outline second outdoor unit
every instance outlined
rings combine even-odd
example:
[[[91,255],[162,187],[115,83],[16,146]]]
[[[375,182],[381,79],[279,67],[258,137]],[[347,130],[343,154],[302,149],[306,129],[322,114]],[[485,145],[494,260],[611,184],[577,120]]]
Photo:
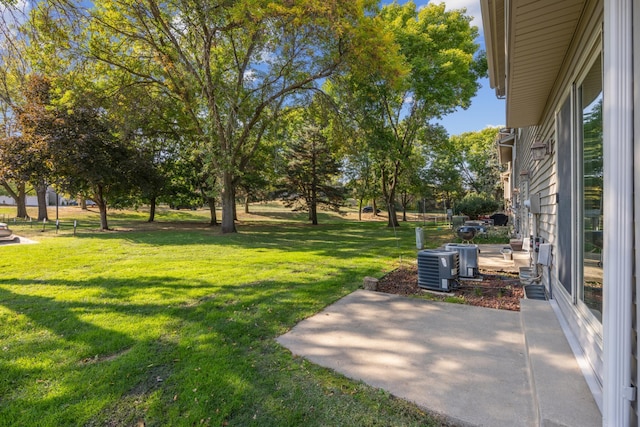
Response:
[[[478,276],[478,271],[479,267],[478,263],[479,253],[479,249],[478,245],[472,244],[463,244],[449,243],[445,245],[445,250],[450,251],[456,251],[459,255],[459,276],[465,278],[473,278]]]
[[[441,291],[448,291],[453,289],[457,285],[459,258],[457,252],[436,250],[423,250],[418,252],[417,260],[418,268],[418,286],[427,289]]]

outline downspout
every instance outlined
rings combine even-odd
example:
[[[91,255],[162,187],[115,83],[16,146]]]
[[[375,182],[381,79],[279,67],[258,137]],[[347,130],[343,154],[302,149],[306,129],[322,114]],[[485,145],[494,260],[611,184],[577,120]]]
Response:
[[[510,148],[511,150],[510,168],[509,189],[510,196],[513,197],[514,191],[513,184],[515,181],[514,177],[515,155],[515,133],[513,129],[501,129],[497,136],[497,143],[499,159],[501,163],[507,163],[502,161],[500,150],[501,147]],[[504,142],[508,142],[512,142],[510,144]]]
[[[626,426],[630,424],[630,410],[636,393],[631,383],[633,259],[633,235],[629,231],[629,224],[633,224],[633,97],[632,0],[606,0],[604,4],[604,104],[603,108],[604,146],[604,245],[603,252],[604,266],[603,331],[604,354],[603,393],[603,426]]]

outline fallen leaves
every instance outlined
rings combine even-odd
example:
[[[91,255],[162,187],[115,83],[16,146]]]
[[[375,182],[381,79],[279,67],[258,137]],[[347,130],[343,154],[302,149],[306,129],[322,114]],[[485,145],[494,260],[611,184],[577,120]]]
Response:
[[[482,270],[479,280],[461,280],[458,288],[452,292],[445,294],[429,293],[434,299],[445,301],[452,294],[456,297],[456,301],[460,301],[466,304],[490,308],[516,311],[520,311],[520,299],[524,297],[523,289],[518,280],[516,274]],[[403,266],[389,273],[379,280],[377,290],[382,292],[406,296],[417,295],[423,295],[428,292],[418,286],[417,271],[417,265]]]

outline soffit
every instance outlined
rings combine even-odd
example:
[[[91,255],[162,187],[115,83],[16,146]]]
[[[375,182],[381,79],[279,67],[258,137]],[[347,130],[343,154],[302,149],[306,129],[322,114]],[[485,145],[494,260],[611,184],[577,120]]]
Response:
[[[487,56],[489,80],[491,88],[495,89],[496,96],[500,98],[504,97],[506,92],[505,67],[505,55],[506,51],[505,46],[505,4],[504,0],[481,0],[481,9],[485,40],[485,47]]]
[[[546,104],[548,100],[572,41],[586,0],[513,0],[508,3],[507,18],[506,96],[507,100],[507,126],[512,128],[529,126],[539,124]]]

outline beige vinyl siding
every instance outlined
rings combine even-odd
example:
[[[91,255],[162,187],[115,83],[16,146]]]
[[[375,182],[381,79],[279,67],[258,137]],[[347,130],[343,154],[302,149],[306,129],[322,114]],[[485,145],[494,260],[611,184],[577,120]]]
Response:
[[[600,49],[600,37],[603,19],[603,1],[588,1],[577,24],[576,35],[584,35],[572,39],[559,73],[553,80],[552,91],[544,96],[547,101],[539,125],[523,128],[517,141],[517,159],[515,165],[515,175],[518,179],[521,170],[529,170],[529,195],[540,194],[541,214],[534,216],[536,220],[532,225],[534,233],[543,238],[545,242],[552,243],[554,250],[554,264],[549,271],[544,273],[544,282],[548,289],[552,283],[554,296],[572,331],[576,335],[588,357],[596,378],[602,385],[602,356],[603,348],[601,324],[589,320],[589,316],[580,312],[580,307],[574,304],[575,295],[569,295],[559,283],[557,267],[558,205],[556,199],[558,188],[556,114],[571,92],[572,86],[594,49]],[[541,161],[535,162],[531,159],[530,147],[537,138],[545,142],[553,141],[552,152]],[[558,195],[561,199],[569,195]]]

